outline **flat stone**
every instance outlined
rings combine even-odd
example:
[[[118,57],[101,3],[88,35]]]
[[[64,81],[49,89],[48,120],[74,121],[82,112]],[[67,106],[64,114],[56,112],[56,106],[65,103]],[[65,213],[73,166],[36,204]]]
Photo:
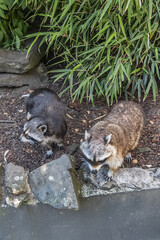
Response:
[[[38,199],[40,202],[51,205],[52,206],[59,209],[77,209],[79,208],[76,190],[70,173],[69,169],[72,169],[72,165],[71,158],[67,155],[63,155],[58,159],[54,160],[40,167],[33,171],[29,174],[29,182],[31,189],[33,193]]]
[[[101,175],[101,182],[100,179],[94,174],[88,173],[84,171],[83,177],[85,177],[84,181],[86,178],[88,183],[84,183],[82,187],[82,195],[83,197],[87,197],[99,195],[105,195],[122,192],[140,191],[143,190],[160,188],[160,168],[156,169],[151,169],[131,168],[122,168],[115,172],[112,182],[105,182],[103,177]]]
[[[135,152],[136,151],[141,153],[153,151],[150,149],[152,148],[146,147],[142,148],[136,148]]]
[[[25,73],[29,71],[38,65],[39,61],[41,60],[44,55],[44,53],[43,49],[41,49],[41,53],[38,49],[40,41],[41,40],[37,40],[35,44],[32,47],[28,55],[27,54],[27,50],[22,52],[9,50],[1,48],[0,49],[0,72],[7,73],[16,73],[20,74]]]
[[[21,75],[17,74],[13,74],[3,73],[0,74],[0,87],[16,87],[29,86],[33,88],[37,88],[41,86],[47,82],[48,80],[46,69],[44,65],[45,64],[40,63],[39,65],[30,71]]]

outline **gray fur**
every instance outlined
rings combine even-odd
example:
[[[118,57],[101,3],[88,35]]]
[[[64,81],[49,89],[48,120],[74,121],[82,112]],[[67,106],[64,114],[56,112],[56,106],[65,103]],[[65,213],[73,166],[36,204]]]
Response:
[[[63,140],[67,130],[66,115],[66,111],[65,107],[55,92],[51,90],[46,88],[41,88],[43,89],[38,89],[31,93],[26,103],[27,121],[24,125],[23,133],[21,134],[20,139],[23,142],[27,142],[31,143],[38,142],[47,147],[50,152],[52,151],[53,144],[57,144],[62,145]]]

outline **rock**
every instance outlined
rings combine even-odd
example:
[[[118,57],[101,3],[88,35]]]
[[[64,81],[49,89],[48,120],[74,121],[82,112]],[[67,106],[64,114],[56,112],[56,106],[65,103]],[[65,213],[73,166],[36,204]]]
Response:
[[[23,167],[18,166],[13,164],[14,163],[10,163],[5,166],[5,187],[9,193],[16,195],[19,195],[26,192],[27,190],[27,186],[26,181],[27,183],[27,177]]]
[[[48,204],[56,208],[69,209],[77,209],[79,208],[77,196],[77,192],[75,192],[75,187],[73,183],[72,178],[69,171],[68,170],[72,168],[72,163],[70,157],[67,155],[63,155],[58,159],[54,160],[40,167],[33,171],[29,174],[29,183],[32,191],[39,201],[43,203]]]
[[[137,151],[141,153],[153,151],[150,149],[152,148],[146,147],[142,148],[137,148],[135,149],[136,153]]]
[[[79,148],[79,144],[75,143],[73,143],[73,144],[69,146],[67,150],[70,155],[74,154],[78,149]]]
[[[33,195],[30,190],[30,188],[28,184],[28,177],[23,167],[12,164],[14,163],[10,163],[5,165],[5,187],[6,203],[11,206],[16,207],[17,207],[23,203],[24,202],[30,201],[30,203],[35,204],[36,202],[36,201],[33,196]]]
[[[13,74],[1,73],[0,76],[0,87],[18,87],[27,86],[27,85],[31,87],[32,88],[37,88],[44,84],[48,81],[48,79],[46,71],[44,64],[40,63],[39,65],[29,72],[25,73],[22,75],[17,74]]]
[[[40,59],[41,60],[44,55],[44,52],[42,48],[40,53],[38,49],[40,40],[37,40],[35,44],[32,47],[28,55],[27,54],[27,50],[22,52],[16,51],[8,50],[1,48],[0,49],[0,72],[5,73],[16,73],[20,74],[25,73],[29,71],[39,64]]]
[[[99,195],[106,195],[114,193],[124,192],[137,191],[149,189],[153,189],[160,188],[160,168],[155,171],[155,169],[151,169],[131,168],[122,168],[115,172],[112,182],[104,182],[104,178],[101,178],[102,182],[98,182],[96,177],[94,177],[94,182],[93,179],[93,175],[92,177],[88,177],[89,181],[88,184],[84,183],[82,187],[82,195],[83,197],[87,197]],[[86,177],[87,173],[86,173],[82,175]],[[95,184],[95,178],[96,180],[97,187]]]
[[[160,179],[160,168],[157,168],[154,175],[155,175],[155,177]]]

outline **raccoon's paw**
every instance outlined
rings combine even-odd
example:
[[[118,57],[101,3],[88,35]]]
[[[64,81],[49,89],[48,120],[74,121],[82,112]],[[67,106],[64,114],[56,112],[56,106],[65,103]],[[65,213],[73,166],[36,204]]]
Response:
[[[127,153],[124,159],[127,163],[129,163],[133,160],[132,159],[131,153]]]
[[[111,182],[113,177],[113,171],[114,170],[110,169],[107,174],[104,174],[104,179],[109,182]]]
[[[45,156],[47,159],[48,159],[54,156],[54,154],[52,150],[48,150]]]
[[[111,182],[112,180],[112,176],[104,175],[104,180],[107,182]]]
[[[58,150],[64,150],[64,148],[63,143],[59,143],[61,144],[57,144],[56,146]]]

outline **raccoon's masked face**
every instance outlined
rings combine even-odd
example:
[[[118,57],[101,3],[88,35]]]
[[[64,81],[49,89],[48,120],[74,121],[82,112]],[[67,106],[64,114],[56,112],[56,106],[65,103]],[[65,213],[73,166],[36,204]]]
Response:
[[[108,134],[107,136],[100,136],[100,138],[93,138],[92,140],[92,135],[86,131],[85,132],[85,141],[80,145],[80,149],[81,149],[85,157],[84,161],[88,166],[91,172],[92,171],[99,170],[102,166],[106,164],[106,162],[107,158],[111,156],[113,152],[113,147],[110,142],[111,142],[111,140],[112,134]]]
[[[23,130],[23,132],[20,136],[20,138],[19,136],[20,141],[30,143],[30,144],[39,143],[43,142],[43,141],[45,138],[44,134],[45,134],[47,130],[47,126],[46,125],[42,123],[43,122],[38,120],[40,119],[35,118],[25,123]]]

